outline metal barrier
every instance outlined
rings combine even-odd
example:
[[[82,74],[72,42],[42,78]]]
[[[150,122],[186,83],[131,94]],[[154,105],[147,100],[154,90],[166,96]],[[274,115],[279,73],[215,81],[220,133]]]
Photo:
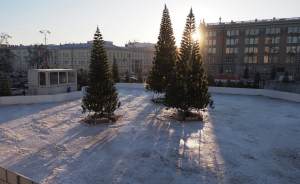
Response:
[[[35,182],[28,178],[24,176],[14,172],[8,170],[4,168],[0,167],[0,184],[37,184],[39,183]]]

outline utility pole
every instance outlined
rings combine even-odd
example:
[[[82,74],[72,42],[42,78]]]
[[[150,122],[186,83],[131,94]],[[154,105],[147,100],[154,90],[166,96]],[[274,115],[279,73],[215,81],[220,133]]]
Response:
[[[47,44],[47,35],[50,35],[51,32],[48,30],[41,30],[39,31],[42,35],[43,33],[44,39],[44,43],[46,47]]]

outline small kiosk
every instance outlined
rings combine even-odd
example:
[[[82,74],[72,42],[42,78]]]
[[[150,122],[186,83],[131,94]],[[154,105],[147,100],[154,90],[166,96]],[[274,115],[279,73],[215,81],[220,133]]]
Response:
[[[78,90],[77,89],[77,71],[72,69],[32,69],[28,71],[28,93],[31,95],[43,95],[52,94],[65,93]]]

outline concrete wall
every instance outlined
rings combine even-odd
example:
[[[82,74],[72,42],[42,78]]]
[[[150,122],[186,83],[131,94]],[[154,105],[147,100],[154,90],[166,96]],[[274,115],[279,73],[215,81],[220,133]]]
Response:
[[[218,87],[209,87],[209,91],[212,93],[228,94],[239,95],[245,95],[260,96],[264,96],[266,97],[279,99],[291,101],[296,102],[300,102],[300,94],[285,92],[272,90],[264,89],[258,89],[240,88],[236,88]]]
[[[16,173],[10,171],[1,167],[0,168],[0,184],[39,184],[35,182],[26,177]]]
[[[67,93],[52,95],[45,95],[27,96],[16,96],[0,97],[0,105],[7,105],[26,104],[45,103],[56,102],[60,102],[73,100],[78,99],[82,97],[82,93],[81,91],[77,91],[75,92]]]

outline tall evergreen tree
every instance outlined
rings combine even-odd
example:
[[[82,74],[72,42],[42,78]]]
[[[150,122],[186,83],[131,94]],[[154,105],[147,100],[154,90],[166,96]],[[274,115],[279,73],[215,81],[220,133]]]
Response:
[[[89,67],[88,82],[87,92],[83,99],[83,105],[82,103],[83,112],[93,112],[93,117],[97,118],[100,117],[109,117],[113,114],[117,107],[118,101],[118,95],[115,88],[114,83],[107,59],[107,55],[104,46],[104,42],[101,34],[98,27],[95,33],[93,43],[91,55],[91,59]]]
[[[11,95],[10,84],[9,80],[6,75],[0,74],[0,96],[9,96]]]
[[[192,35],[196,33],[195,18],[191,8],[191,10],[187,18],[180,49],[180,52],[178,61],[176,64],[176,71],[172,73],[171,81],[167,88],[166,95],[166,102],[167,106],[173,107],[185,112],[186,115],[191,109],[201,109],[205,108],[208,104],[210,100],[210,96],[208,92],[208,84],[207,79],[201,57],[200,53],[200,49],[198,41],[192,39]]]
[[[119,73],[118,66],[115,58],[114,57],[112,68],[113,79],[115,83],[116,83],[120,82]]]
[[[275,66],[272,66],[270,74],[270,78],[271,80],[275,80],[276,78],[277,73],[276,68]]]
[[[243,78],[245,79],[249,79],[249,69],[247,65],[246,68],[244,70]]]
[[[28,48],[28,55],[26,58],[27,61],[30,67],[30,68],[34,68],[38,69],[43,68],[49,68],[47,61],[48,61],[50,53],[47,47],[43,45],[35,45],[33,46]]]
[[[14,54],[11,52],[10,48],[5,45],[6,46],[0,46],[0,96],[7,96],[11,95],[10,86],[10,73],[13,71],[12,64],[14,58]]]
[[[166,5],[165,5],[161,22],[160,29],[160,33],[158,37],[158,41],[155,47],[155,56],[154,58],[152,70],[150,72],[147,80],[147,84],[146,88],[155,92],[156,93],[161,93],[165,92],[167,84],[169,83],[170,77],[171,74],[174,68],[176,61],[176,47],[175,38],[173,32],[173,30],[169,13],[169,11]]]

